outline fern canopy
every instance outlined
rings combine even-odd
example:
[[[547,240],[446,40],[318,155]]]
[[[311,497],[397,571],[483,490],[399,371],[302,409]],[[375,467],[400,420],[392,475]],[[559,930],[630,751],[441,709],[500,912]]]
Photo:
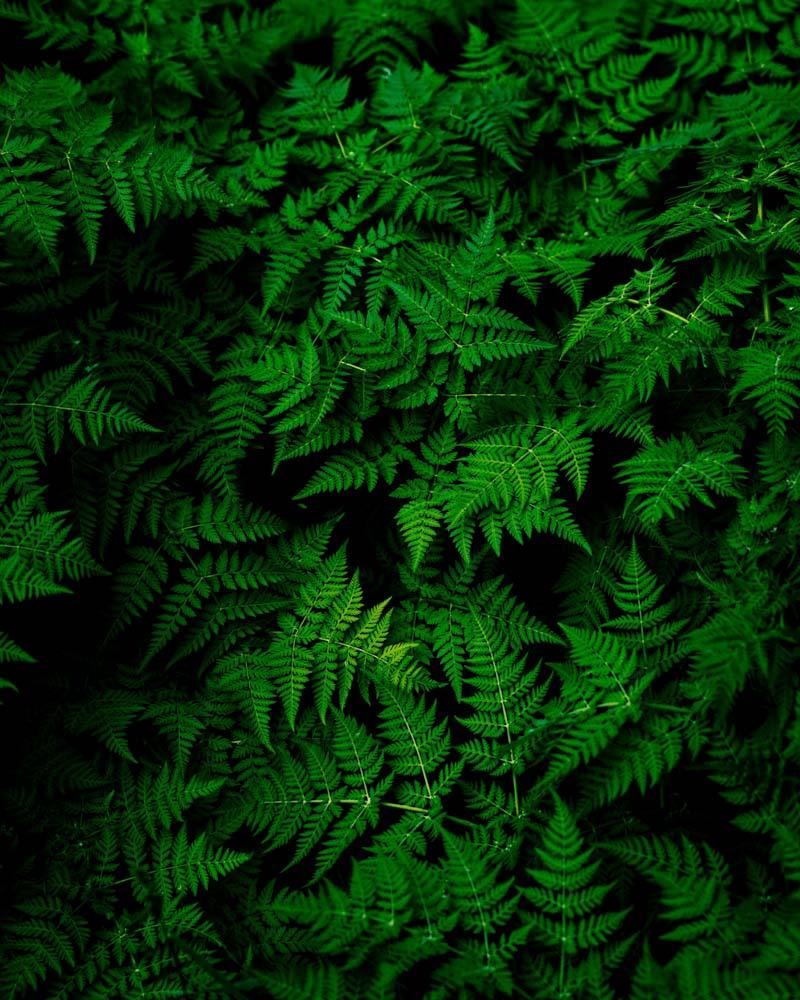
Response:
[[[797,1000],[800,977],[800,682],[797,669],[800,596],[800,0],[324,0],[0,1],[0,267],[0,744],[4,757],[0,833],[0,995],[4,1000],[150,998],[645,1000]]]

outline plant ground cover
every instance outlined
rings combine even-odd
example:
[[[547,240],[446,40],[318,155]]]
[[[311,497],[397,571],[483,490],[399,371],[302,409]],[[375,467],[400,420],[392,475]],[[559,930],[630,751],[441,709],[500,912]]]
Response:
[[[0,0],[0,418],[0,744],[5,762],[0,830],[0,995],[5,998],[277,998],[283,1000],[509,997],[542,1000],[796,1000],[800,993],[800,561],[800,2],[796,0],[279,0],[275,4],[208,0]]]

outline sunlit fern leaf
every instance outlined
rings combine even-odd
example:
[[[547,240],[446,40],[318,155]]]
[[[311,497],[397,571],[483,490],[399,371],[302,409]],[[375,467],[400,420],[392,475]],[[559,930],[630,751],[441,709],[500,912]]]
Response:
[[[636,836],[607,846],[612,851],[628,864],[641,869],[661,890],[660,917],[668,923],[660,937],[679,942],[695,941],[707,937],[723,941],[731,918],[730,872],[722,856],[706,844],[696,844],[684,836],[680,841],[664,837],[645,838]]]
[[[747,400],[752,400],[758,412],[767,423],[768,431],[782,437],[800,402],[800,349],[794,341],[787,338],[772,347],[765,344],[754,344],[738,352],[736,357],[740,372],[732,393],[732,399],[741,396]]]
[[[532,910],[525,912],[532,934],[544,947],[549,959],[549,978],[560,993],[579,985],[588,973],[583,963],[588,952],[594,952],[602,964],[604,947],[619,929],[628,910],[607,910],[605,900],[614,885],[598,882],[597,877],[601,862],[593,859],[592,848],[586,848],[574,819],[562,799],[553,794],[554,811],[550,821],[543,831],[540,846],[534,847],[539,866],[526,869],[533,886],[523,889],[524,896],[532,905]]]
[[[632,458],[619,464],[621,481],[628,489],[627,506],[633,509],[644,525],[653,525],[686,509],[693,498],[708,507],[715,506],[710,493],[716,493],[724,497],[739,495],[739,482],[744,472],[734,452],[710,448],[702,449],[687,435],[680,438],[673,437],[645,448]]]
[[[186,626],[200,615],[204,604],[214,595],[236,592],[259,590],[269,585],[271,576],[262,557],[255,553],[248,552],[241,554],[235,550],[224,549],[216,558],[210,553],[206,553],[182,569],[180,581],[171,588],[161,602],[161,609],[154,624],[145,659],[145,663],[164,649]]]

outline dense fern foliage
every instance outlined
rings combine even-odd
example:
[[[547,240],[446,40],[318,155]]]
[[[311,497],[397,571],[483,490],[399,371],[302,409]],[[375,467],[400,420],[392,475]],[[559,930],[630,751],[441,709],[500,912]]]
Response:
[[[800,423],[800,1],[786,0],[285,0],[259,5],[242,0],[0,0],[5,61],[0,90],[0,566],[3,785],[0,994],[4,998],[265,998],[281,1000],[508,997],[542,1000],[796,1000],[800,994]]]

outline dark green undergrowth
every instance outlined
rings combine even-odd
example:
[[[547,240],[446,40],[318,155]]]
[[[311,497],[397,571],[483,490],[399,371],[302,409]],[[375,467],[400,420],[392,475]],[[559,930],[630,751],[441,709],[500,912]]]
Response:
[[[280,0],[272,5],[208,0],[1,0],[4,66],[0,88],[0,736],[5,774],[0,832],[0,994],[4,998],[276,998],[286,1000],[507,997],[586,1000],[796,1000],[800,993],[800,617],[800,130],[800,2],[796,0]]]

